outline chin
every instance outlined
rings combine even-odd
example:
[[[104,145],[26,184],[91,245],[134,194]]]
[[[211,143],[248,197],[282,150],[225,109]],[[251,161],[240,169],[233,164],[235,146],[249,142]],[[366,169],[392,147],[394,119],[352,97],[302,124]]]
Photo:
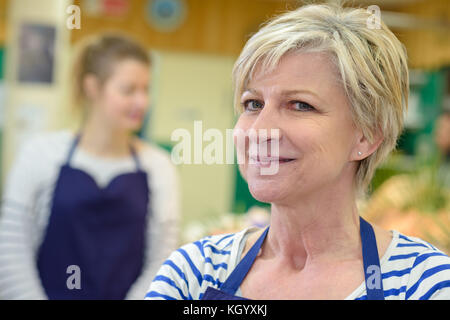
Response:
[[[273,181],[248,181],[249,190],[253,197],[257,200],[261,202],[268,203],[272,203],[280,201],[285,198],[286,194],[283,190],[283,188]]]
[[[142,126],[142,122],[140,121],[133,121],[127,120],[129,121],[123,121],[121,125],[122,128],[128,131],[136,131],[140,130]]]

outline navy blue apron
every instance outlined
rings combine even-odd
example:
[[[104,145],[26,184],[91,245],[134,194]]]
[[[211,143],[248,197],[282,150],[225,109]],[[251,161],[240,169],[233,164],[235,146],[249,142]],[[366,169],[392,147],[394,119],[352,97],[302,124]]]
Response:
[[[84,171],[70,166],[70,161],[80,138],[78,134],[73,143],[66,162],[60,170],[53,196],[51,211],[44,239],[38,253],[37,265],[41,281],[49,299],[124,299],[128,291],[140,274],[143,266],[149,203],[149,190],[146,173],[142,170],[134,149],[130,145],[130,150],[136,165],[136,171],[118,175],[104,188],[100,188],[92,177]],[[79,277],[78,286],[75,277]]]
[[[362,251],[367,297],[368,300],[384,300],[384,296],[381,277],[381,271],[375,235],[371,225],[360,217],[360,231],[362,246]],[[268,227],[263,233],[226,280],[219,289],[208,287],[201,300],[249,300],[245,298],[234,295],[235,294],[254,262],[256,258],[268,232]]]

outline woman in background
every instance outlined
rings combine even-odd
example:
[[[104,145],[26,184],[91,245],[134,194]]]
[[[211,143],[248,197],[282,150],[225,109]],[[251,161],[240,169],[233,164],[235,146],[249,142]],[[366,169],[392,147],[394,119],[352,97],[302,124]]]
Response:
[[[126,37],[104,35],[88,43],[80,53],[74,70],[75,80],[74,92],[77,104],[84,107],[84,123],[78,134],[67,131],[50,133],[34,138],[23,147],[9,175],[4,196],[0,224],[0,299],[142,299],[157,268],[177,244],[178,197],[176,172],[166,152],[137,138],[133,133],[140,129],[149,105],[150,66],[151,62],[147,51]]]

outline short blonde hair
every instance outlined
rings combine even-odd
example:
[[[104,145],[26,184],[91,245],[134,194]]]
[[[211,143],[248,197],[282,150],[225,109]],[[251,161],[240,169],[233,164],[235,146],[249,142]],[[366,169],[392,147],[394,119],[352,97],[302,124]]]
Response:
[[[372,13],[360,8],[344,8],[338,4],[318,4],[304,6],[276,17],[267,23],[248,40],[233,68],[233,77],[235,97],[235,109],[241,112],[240,97],[254,73],[257,65],[266,71],[273,70],[284,55],[294,52],[323,52],[328,53],[339,73],[339,78],[350,102],[353,121],[370,142],[374,142],[377,133],[383,134],[383,140],[377,150],[359,163],[355,179],[355,184],[359,197],[366,194],[375,170],[395,147],[397,140],[403,129],[404,117],[407,109],[409,90],[409,82],[406,49],[381,20],[378,28],[369,28],[368,24]]]

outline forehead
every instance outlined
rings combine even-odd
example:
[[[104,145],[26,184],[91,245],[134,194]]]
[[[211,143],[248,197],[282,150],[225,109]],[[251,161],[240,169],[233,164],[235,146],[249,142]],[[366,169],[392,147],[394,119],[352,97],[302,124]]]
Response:
[[[141,78],[143,77],[148,78],[150,75],[150,66],[142,62],[135,59],[124,59],[117,61],[114,65],[112,69],[111,77],[126,79],[134,80],[137,78]]]
[[[317,90],[329,88],[339,89],[341,81],[336,67],[330,55],[326,53],[310,52],[298,52],[294,53],[289,53],[283,56],[275,66],[271,67],[264,67],[264,63],[258,63],[255,67],[253,74],[249,78],[245,86],[243,91],[250,89],[254,89],[255,86],[270,87],[282,87],[294,90],[300,87],[307,89],[313,89]]]

